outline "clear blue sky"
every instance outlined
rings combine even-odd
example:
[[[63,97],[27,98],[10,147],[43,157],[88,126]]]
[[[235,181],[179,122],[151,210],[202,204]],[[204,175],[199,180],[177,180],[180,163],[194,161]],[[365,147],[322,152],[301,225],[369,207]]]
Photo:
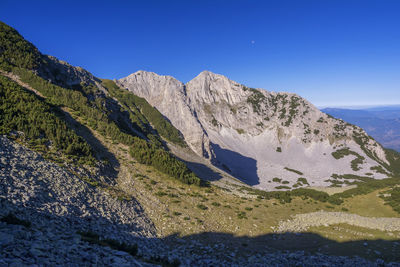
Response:
[[[226,75],[231,79],[250,86],[275,91],[288,91],[297,93],[319,106],[395,104],[400,104],[400,1],[368,0],[353,1],[349,0],[237,1],[233,0],[161,1],[144,0],[140,1],[74,1],[42,0],[34,1],[0,0],[0,20],[14,27],[27,39],[32,42],[44,53],[55,56],[72,64],[84,67],[98,77],[114,79],[126,76],[138,70],[146,70],[165,75],[171,75],[184,82],[189,81],[204,69]]]

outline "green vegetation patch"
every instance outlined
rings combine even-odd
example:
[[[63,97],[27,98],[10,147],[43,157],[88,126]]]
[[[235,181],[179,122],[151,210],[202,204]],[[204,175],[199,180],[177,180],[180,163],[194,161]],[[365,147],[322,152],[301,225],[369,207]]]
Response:
[[[398,185],[400,185],[400,178],[388,178],[379,180],[368,177],[363,177],[361,181],[354,183],[358,186],[357,187],[345,191],[341,193],[334,194],[333,196],[339,197],[342,198],[349,198],[358,195],[364,195],[373,192],[373,191],[389,187],[393,188],[394,187]]]
[[[367,181],[372,178],[366,176],[362,176],[351,174],[344,174],[340,175],[336,174],[332,174],[331,177],[335,179],[344,179],[349,180],[351,179],[361,181]]]
[[[299,175],[303,175],[304,174],[300,171],[286,167],[284,167],[285,170],[295,173]]]
[[[386,155],[386,157],[390,164],[388,165],[385,164],[384,166],[393,173],[394,176],[400,176],[400,153],[394,150],[390,149],[385,149]]]
[[[336,159],[340,159],[344,157],[349,155],[353,155],[357,157],[355,159],[351,161],[351,168],[355,171],[361,170],[360,169],[359,165],[363,163],[365,159],[364,157],[360,155],[356,152],[352,151],[348,148],[344,148],[340,149],[331,153],[334,158]]]
[[[292,96],[290,100],[289,113],[289,115],[287,121],[285,122],[285,126],[290,126],[291,123],[298,113],[298,108],[300,105],[299,101],[300,99],[300,98],[296,96]]]
[[[377,172],[378,173],[380,173],[388,176],[390,175],[381,165],[378,165],[370,167],[370,170],[373,170]]]
[[[283,180],[277,177],[275,177],[271,180],[274,182],[277,182],[279,183]]]
[[[198,208],[202,210],[207,210],[208,208],[208,207],[202,204],[198,204],[197,207]]]
[[[204,182],[191,171],[187,167],[183,162],[177,159],[170,153],[162,149],[158,148],[153,144],[144,141],[144,140],[139,139],[130,147],[130,155],[136,159],[140,163],[153,166],[154,168],[175,178],[186,184],[208,185]]]
[[[24,133],[36,138],[40,135],[40,142],[48,140],[55,143],[64,153],[83,157],[90,157],[90,147],[80,138],[67,128],[63,121],[52,114],[51,107],[67,107],[77,116],[81,117],[88,126],[106,137],[110,138],[115,142],[131,146],[131,153],[137,156],[139,162],[151,165],[157,169],[170,175],[185,183],[200,184],[201,180],[188,169],[185,164],[160,147],[162,143],[158,140],[157,135],[149,134],[147,136],[151,145],[147,144],[146,140],[137,137],[135,133],[120,115],[124,112],[112,112],[106,108],[108,102],[112,102],[112,99],[105,97],[88,98],[89,93],[93,96],[98,90],[93,84],[80,84],[71,89],[67,89],[53,84],[34,74],[30,70],[38,68],[44,62],[41,54],[32,44],[28,42],[16,31],[0,21],[0,68],[18,75],[22,81],[28,84],[45,97],[45,101],[39,100],[34,95],[18,90],[18,96],[13,95],[9,88],[21,88],[2,77],[2,101],[1,105],[5,112],[1,112],[1,133],[7,133],[13,130],[24,131]],[[178,131],[155,109],[144,100],[120,89],[111,80],[104,80],[103,84],[114,98],[120,98],[121,102],[128,108],[134,104],[143,113],[158,132],[168,140],[180,144],[185,144]],[[140,111],[129,115],[132,126],[138,125],[146,134],[143,124],[134,122],[146,122],[145,116],[140,117]],[[34,108],[33,114],[27,114],[29,108]],[[15,103],[20,105],[10,107],[10,103]],[[38,105],[44,101],[49,105]],[[34,125],[39,125],[30,129],[24,129]],[[34,101],[34,107],[30,104],[29,100]],[[44,112],[39,116],[39,110]],[[9,103],[9,99],[15,101]],[[44,132],[46,138],[42,138]],[[51,125],[50,121],[57,126]],[[7,101],[4,97],[6,93]]]
[[[148,142],[120,128],[114,121],[109,118],[105,112],[100,109],[101,103],[95,107],[89,103],[89,100],[81,92],[63,88],[49,83],[31,72],[22,69],[18,69],[18,74],[23,81],[29,84],[45,96],[49,101],[55,105],[68,107],[80,113],[80,114],[90,126],[104,136],[109,137],[113,140],[130,146],[130,154],[140,163],[150,165],[158,170],[171,176],[187,184],[206,185],[194,173],[190,171],[184,163],[176,158],[170,153],[161,148],[157,142]]]
[[[368,144],[370,140],[374,140],[373,138],[364,134],[360,133],[356,131],[353,131],[353,138],[357,144],[359,144],[364,153],[369,157],[375,160],[379,163],[385,168],[389,171],[390,171],[392,176],[399,176],[400,174],[400,153],[394,150],[388,149],[383,149],[385,150],[386,158],[389,162],[389,164],[380,160],[378,156],[367,148],[367,144]]]
[[[246,90],[250,90],[251,91],[251,95],[247,98],[247,103],[251,104],[254,112],[260,115],[261,115],[262,111],[261,103],[265,103],[266,99],[266,97],[263,93],[256,89],[243,86],[243,90],[248,91]]]
[[[302,177],[301,177],[296,180],[298,181],[296,182],[301,183],[305,185],[309,185],[309,184],[306,178]]]
[[[327,202],[331,204],[338,205],[344,201],[337,196],[334,195],[330,197],[328,193],[312,189],[300,188],[291,190],[283,191],[265,191],[252,188],[243,187],[243,190],[247,191],[251,194],[257,195],[257,198],[264,199],[275,199],[279,200],[282,204],[286,203],[290,203],[294,197],[300,197],[304,199],[310,198],[317,201],[323,202]],[[280,188],[283,189],[290,189],[288,186],[282,186],[286,188]]]
[[[38,67],[41,61],[41,55],[37,48],[23,38],[16,30],[2,22],[0,22],[0,68],[8,72],[11,71],[14,66],[20,67],[28,69],[34,69]]]
[[[247,219],[246,212],[242,211],[239,211],[237,214],[238,219]]]
[[[292,189],[290,187],[281,185],[282,186],[276,186],[275,189]]]
[[[214,116],[213,115],[211,122],[214,127],[215,127],[219,126],[219,122],[216,120]]]
[[[244,130],[239,128],[240,129],[236,129],[236,130],[238,133],[239,134],[243,134],[246,132]]]
[[[77,160],[82,163],[92,164],[95,162],[91,148],[85,140],[68,127],[63,118],[63,113],[56,107],[48,103],[34,94],[26,90],[14,82],[5,77],[0,76],[0,134],[9,134],[14,131],[22,132],[25,139],[31,146],[31,148],[43,152],[49,152],[50,148],[56,152],[60,151],[64,154]]]
[[[389,190],[384,192],[384,193],[385,194],[380,197],[386,202],[384,203],[392,207],[396,212],[400,214],[400,187],[398,186],[396,187],[394,187]]]

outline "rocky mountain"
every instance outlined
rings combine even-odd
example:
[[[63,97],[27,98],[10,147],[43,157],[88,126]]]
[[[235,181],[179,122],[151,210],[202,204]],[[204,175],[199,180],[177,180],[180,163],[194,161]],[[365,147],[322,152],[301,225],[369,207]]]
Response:
[[[183,135],[185,140],[193,151],[248,184],[263,189],[283,188],[302,185],[297,180],[303,176],[310,185],[326,186],[331,184],[332,180],[342,175],[369,176],[379,179],[387,176],[391,171],[387,156],[383,148],[360,128],[329,116],[319,110],[306,100],[295,94],[271,92],[266,90],[249,88],[231,80],[224,76],[207,71],[201,73],[186,85],[170,76],[161,76],[151,72],[139,71],[117,81],[120,86],[145,99],[162,113]],[[281,185],[282,180],[286,180],[285,185]]]
[[[399,266],[400,195],[399,178],[373,179],[398,173],[398,154],[386,151],[359,128],[321,113],[305,100],[293,94],[275,93],[246,87],[217,74],[204,72],[186,85],[172,78],[141,71],[119,81],[101,79],[83,69],[43,54],[11,27],[0,21],[0,266],[51,266],[55,265],[126,266],[328,266],[332,265]],[[232,177],[228,172],[251,185],[269,189],[285,189],[331,183],[338,186],[329,188],[302,188],[284,191],[265,191],[252,188]],[[360,179],[347,187],[341,185]],[[210,184],[200,178],[215,181]],[[332,177],[320,177],[326,173]]]

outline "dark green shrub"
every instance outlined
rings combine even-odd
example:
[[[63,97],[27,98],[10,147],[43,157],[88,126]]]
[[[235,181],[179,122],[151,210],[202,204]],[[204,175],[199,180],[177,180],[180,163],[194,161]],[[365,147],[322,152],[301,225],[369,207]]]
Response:
[[[197,207],[198,208],[202,210],[207,210],[208,208],[208,207],[202,204],[198,204]]]
[[[247,219],[246,214],[246,212],[242,211],[241,211],[237,213],[237,217],[240,219]]]
[[[276,186],[275,189],[290,189],[290,187],[286,186]]]
[[[297,170],[286,167],[284,167],[285,170],[295,173],[299,175],[303,175],[303,173]]]
[[[0,221],[9,224],[17,225],[21,225],[28,228],[31,226],[31,222],[24,220],[18,219],[14,214],[10,213],[9,214],[1,218]]]
[[[159,191],[155,193],[155,195],[160,197],[165,196],[168,194],[162,191]]]

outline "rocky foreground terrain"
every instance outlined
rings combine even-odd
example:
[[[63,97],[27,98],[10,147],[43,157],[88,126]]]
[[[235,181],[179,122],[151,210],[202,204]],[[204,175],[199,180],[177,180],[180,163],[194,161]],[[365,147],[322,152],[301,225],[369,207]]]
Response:
[[[40,155],[5,137],[0,137],[0,224],[0,266],[38,266],[61,265],[74,266],[78,265],[93,266],[149,266],[166,264],[188,266],[270,266],[285,265],[328,266],[332,265],[349,266],[361,264],[367,266],[377,266],[384,263],[382,259],[372,262],[356,257],[329,256],[320,254],[311,255],[303,251],[289,252],[280,252],[266,247],[264,253],[245,254],[240,247],[228,248],[222,241],[209,246],[194,239],[181,239],[177,237],[158,238],[154,227],[143,211],[139,203],[134,200],[119,200],[102,189],[92,187],[56,164],[47,161]],[[119,247],[95,243],[88,236],[106,240],[124,244]],[[126,247],[134,248],[137,244],[137,253],[128,253]],[[395,263],[385,263],[389,266],[400,266]]]

